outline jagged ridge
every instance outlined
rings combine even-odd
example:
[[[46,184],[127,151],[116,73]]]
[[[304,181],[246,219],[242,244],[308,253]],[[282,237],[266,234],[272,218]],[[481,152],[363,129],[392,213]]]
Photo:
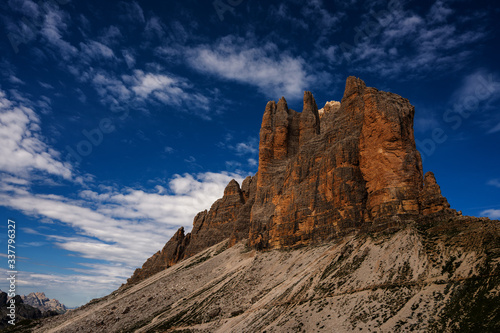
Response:
[[[128,281],[129,285],[140,281],[225,239],[230,239],[230,246],[247,237],[249,246],[258,249],[293,247],[328,240],[358,229],[381,229],[429,214],[456,215],[442,195],[433,174],[429,172],[424,177],[420,155],[415,144],[413,129],[414,107],[405,99],[398,95],[368,87],[358,78],[348,77],[342,102],[328,102],[320,113],[312,94],[305,91],[303,109],[301,113],[288,108],[285,98],[267,103],[261,126],[259,149],[259,167],[256,176],[246,178],[241,187],[234,180],[229,183],[222,198],[215,202],[209,211],[200,212],[194,219],[192,232],[186,235],[181,227],[163,249],[148,259],[141,269],[137,269]]]

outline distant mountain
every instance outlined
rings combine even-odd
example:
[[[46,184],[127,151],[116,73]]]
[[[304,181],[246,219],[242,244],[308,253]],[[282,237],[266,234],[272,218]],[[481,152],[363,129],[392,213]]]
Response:
[[[14,297],[15,303],[15,319],[14,321],[16,325],[23,321],[37,319],[54,316],[59,314],[53,311],[42,311],[39,309],[28,304],[24,304],[22,297],[18,295]],[[12,304],[8,301],[9,299],[7,293],[0,291],[0,329],[10,328],[15,330],[16,326],[9,324],[9,321],[13,319],[8,316],[11,312],[11,309],[7,308]]]
[[[42,292],[33,292],[26,296],[21,296],[24,303],[36,308],[44,312],[50,311],[54,311],[60,314],[65,313],[67,310],[66,306],[55,299],[50,299]]]

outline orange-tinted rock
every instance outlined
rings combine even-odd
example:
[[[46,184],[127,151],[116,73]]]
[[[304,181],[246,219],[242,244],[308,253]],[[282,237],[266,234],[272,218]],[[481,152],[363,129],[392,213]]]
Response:
[[[326,240],[359,229],[381,228],[396,221],[415,220],[424,215],[440,213],[456,214],[442,195],[432,173],[427,173],[424,180],[420,155],[416,148],[413,130],[414,107],[407,100],[398,95],[368,87],[359,78],[349,77],[346,82],[345,92],[341,102],[328,102],[320,113],[311,92],[304,92],[303,112],[299,113],[289,108],[283,96],[277,103],[271,100],[265,108],[260,132],[259,167],[256,176],[246,178],[241,187],[234,180],[229,183],[222,198],[215,202],[209,211],[200,212],[194,220],[192,233],[185,235],[178,232],[163,249],[151,258],[133,276],[143,277],[199,252],[225,239],[232,245],[242,239],[248,238],[248,245],[260,249],[290,247]]]
[[[363,121],[360,139],[360,168],[365,181],[368,195],[366,206],[372,220],[394,215],[419,215],[419,210],[418,198],[423,185],[423,179],[421,158],[415,144],[413,128],[414,107],[405,99],[395,94],[379,91],[374,88],[365,88],[361,85],[357,85],[355,94],[351,95],[343,101],[353,112],[363,112]]]
[[[437,212],[450,210],[450,206],[446,198],[442,196],[440,188],[436,181],[434,174],[432,172],[428,172],[425,174],[423,190],[420,199],[421,207],[421,211],[423,215],[427,215],[432,214]]]
[[[349,76],[340,107],[336,106],[333,112],[323,112],[320,119],[312,94],[306,92],[304,96],[304,111],[296,116],[299,120],[297,153],[284,155],[263,154],[260,160],[258,176],[262,180],[257,188],[255,204],[252,208],[249,244],[257,248],[275,248],[302,245],[338,236],[353,229],[391,222],[396,215],[399,219],[413,219],[424,213],[421,207],[423,185],[422,162],[414,141],[413,124],[414,108],[408,100],[394,94],[367,87],[363,81]],[[439,211],[447,208],[438,194],[427,194],[427,211]],[[270,133],[276,133],[272,125],[273,113],[271,108],[261,133],[261,144],[266,148],[274,146],[262,141]]]

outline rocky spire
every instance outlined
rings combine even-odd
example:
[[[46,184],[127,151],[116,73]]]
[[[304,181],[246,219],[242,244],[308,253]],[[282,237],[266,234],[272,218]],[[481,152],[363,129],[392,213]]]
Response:
[[[332,103],[323,109],[321,121],[314,96],[309,92],[304,93],[303,111],[299,113],[289,108],[285,98],[267,103],[263,117],[260,133],[258,174],[244,181],[241,188],[233,179],[224,190],[224,196],[213,204],[210,210],[199,213],[194,220],[192,233],[185,235],[181,228],[162,250],[149,259],[141,269],[136,272],[134,281],[173,264],[225,239],[232,245],[241,239],[248,238],[248,244],[258,249],[290,247],[318,242],[361,229],[382,228],[397,221],[414,221],[425,215],[438,214],[456,214],[442,195],[433,174],[428,172],[423,178],[421,157],[416,148],[413,130],[414,107],[403,97],[366,86],[362,80],[351,76],[346,80],[345,91],[341,102]]]
[[[320,122],[318,110],[315,100],[311,92],[307,91],[304,94],[303,110],[300,116],[300,133],[299,146],[301,146],[308,141],[320,133]]]

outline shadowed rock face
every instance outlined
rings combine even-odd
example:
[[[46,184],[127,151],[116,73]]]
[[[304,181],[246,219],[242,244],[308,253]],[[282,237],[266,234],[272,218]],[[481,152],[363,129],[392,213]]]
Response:
[[[384,226],[430,214],[456,214],[442,195],[433,174],[427,173],[424,181],[421,158],[415,144],[413,129],[414,108],[407,99],[395,94],[368,87],[358,78],[348,77],[342,102],[328,102],[320,113],[312,94],[305,91],[303,109],[301,113],[288,108],[285,98],[267,103],[260,132],[258,173],[244,181],[241,187],[234,180],[229,183],[222,198],[215,202],[209,211],[200,212],[194,220],[192,233],[185,235],[182,227],[161,251],[152,256],[127,282],[135,283],[228,238],[230,247],[242,239],[248,238],[248,244],[257,249],[267,249],[299,246],[334,238],[356,229],[384,228]]]

